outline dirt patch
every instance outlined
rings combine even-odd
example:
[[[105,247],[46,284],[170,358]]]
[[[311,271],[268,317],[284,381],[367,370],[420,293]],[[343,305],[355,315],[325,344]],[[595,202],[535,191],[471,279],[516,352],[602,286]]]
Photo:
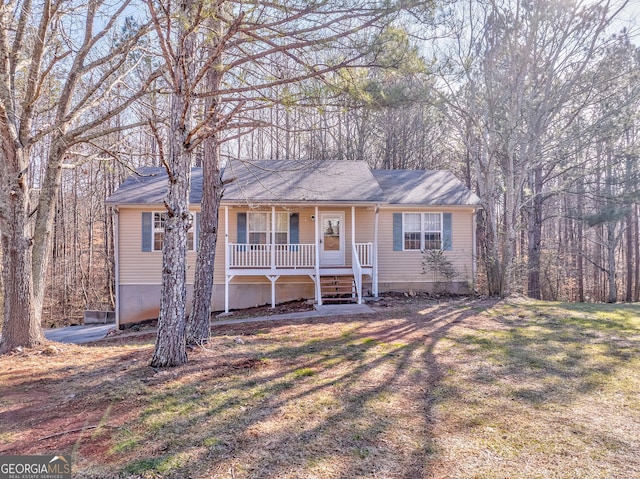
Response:
[[[300,312],[313,311],[315,307],[306,300],[298,300],[276,305],[275,309],[268,305],[258,306],[256,307],[230,311],[230,314],[215,313],[211,316],[213,321],[217,320],[238,319],[268,316],[292,313]]]
[[[141,364],[147,359],[143,351],[132,351],[128,349],[121,351],[99,350],[72,345],[56,345],[56,352],[45,357],[45,351],[50,345],[40,350],[28,350],[3,357],[0,361],[10,363],[0,375],[3,393],[0,403],[0,454],[39,454],[71,451],[79,441],[88,444],[98,441],[109,428],[118,428],[126,424],[130,408],[113,401],[114,395],[123,394],[123,390],[118,391],[118,376],[124,371]]]

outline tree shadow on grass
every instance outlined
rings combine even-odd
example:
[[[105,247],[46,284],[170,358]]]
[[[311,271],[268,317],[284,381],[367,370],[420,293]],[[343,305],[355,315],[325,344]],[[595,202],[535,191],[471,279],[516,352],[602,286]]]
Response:
[[[510,318],[503,322],[506,328],[488,333],[478,329],[453,340],[470,354],[482,357],[483,363],[478,365],[472,380],[480,382],[492,382],[498,379],[509,380],[513,385],[511,394],[516,399],[534,404],[551,401],[557,404],[568,404],[578,396],[588,394],[600,387],[630,360],[640,355],[640,342],[624,336],[638,334],[638,330],[627,321],[579,316],[574,315],[584,313],[584,306],[558,303],[551,305],[547,303],[537,303],[530,309],[532,316]],[[550,308],[555,310],[552,315]]]
[[[440,429],[440,443],[451,449],[448,454],[459,461],[449,463],[443,467],[460,477],[476,474],[480,477],[570,477],[631,477],[637,455],[638,383],[634,372],[640,365],[638,306],[620,315],[615,307],[601,305],[586,312],[581,306],[555,303],[507,301],[490,311],[493,322],[470,322],[446,337],[439,355],[441,365],[447,373],[434,390],[439,413],[447,418],[444,431]],[[464,452],[457,449],[462,443],[465,448]]]
[[[488,333],[476,326],[475,316],[497,302],[470,302],[462,303],[429,304],[424,309],[408,304],[404,314],[320,319],[214,328],[210,348],[192,352],[188,366],[158,372],[148,367],[149,342],[137,350],[120,352],[103,361],[73,368],[53,367],[37,376],[23,379],[19,387],[58,392],[48,400],[55,406],[94,416],[113,404],[110,417],[127,416],[121,428],[101,430],[95,437],[64,443],[63,437],[41,443],[48,448],[70,443],[78,451],[77,477],[113,477],[116,469],[121,477],[284,478],[428,477],[440,451],[433,445],[433,405],[462,398],[473,384],[487,384],[505,377],[513,379],[512,398],[535,406],[542,401],[569,401],[598,387],[598,378],[614,374],[617,366],[638,349],[602,338],[602,331],[574,322],[558,322],[556,318],[500,320],[502,327]],[[446,350],[437,349],[445,338],[446,344],[465,351],[471,359],[482,359],[473,368],[467,384],[443,383]],[[75,396],[69,400],[59,392],[66,382]],[[9,418],[0,413],[0,435]],[[593,355],[584,345],[595,348]]]
[[[9,445],[10,453],[75,452],[78,460],[77,477],[113,477],[114,466],[122,477],[344,477],[424,477],[433,453],[430,434],[431,389],[441,375],[432,348],[448,329],[476,313],[473,309],[445,305],[425,315],[407,313],[390,320],[366,317],[316,319],[308,324],[302,321],[237,328],[219,328],[212,340],[213,351],[194,352],[190,364],[182,368],[157,372],[147,366],[150,342],[142,343],[139,349],[121,351],[98,361],[87,357],[87,364],[54,365],[18,380],[12,370],[0,374],[13,381],[9,393],[23,392],[43,398],[39,403],[27,402],[0,412],[0,434],[31,429],[31,437]],[[60,421],[61,434],[38,442],[39,424],[65,417],[72,414],[78,422]],[[89,434],[79,429],[100,423],[118,425],[112,429],[104,428]],[[240,333],[248,344],[240,345],[230,337]],[[97,357],[100,353],[101,346],[93,346]]]
[[[314,336],[313,325],[261,327],[255,339],[243,328],[245,341],[257,343],[255,351],[266,366],[258,371],[239,371],[235,376],[222,378],[214,386],[203,377],[158,396],[141,416],[148,436],[139,442],[148,446],[153,437],[163,437],[154,445],[155,453],[164,459],[159,464],[147,458],[129,461],[123,470],[125,474],[161,473],[163,477],[242,477],[261,478],[284,477],[423,477],[428,474],[430,460],[434,453],[430,432],[431,389],[441,375],[433,349],[439,338],[455,325],[475,315],[475,309],[443,306],[429,318],[419,316],[382,321],[360,319],[317,321],[315,325],[336,325],[331,335],[323,328],[323,336],[305,340],[287,339],[285,334],[277,345],[259,344],[267,329],[305,328],[304,334]]]

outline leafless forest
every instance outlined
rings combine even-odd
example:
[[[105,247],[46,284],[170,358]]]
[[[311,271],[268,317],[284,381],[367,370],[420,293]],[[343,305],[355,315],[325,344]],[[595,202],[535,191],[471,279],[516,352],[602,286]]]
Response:
[[[640,300],[640,79],[639,18],[632,2],[599,0],[594,2],[537,0],[462,0],[419,4],[396,12],[379,28],[358,30],[361,52],[352,54],[357,45],[350,42],[350,62],[339,64],[348,55],[337,46],[313,43],[314,66],[332,65],[316,75],[301,74],[299,57],[284,50],[242,66],[243,72],[218,79],[226,89],[218,107],[224,114],[217,126],[216,143],[222,168],[227,159],[307,159],[358,160],[386,169],[450,169],[484,201],[478,222],[478,290],[495,296],[516,293],[551,300],[608,302]],[[0,5],[2,64],[0,68],[0,136],[4,145],[20,140],[27,179],[28,231],[36,239],[47,196],[51,193],[51,248],[45,248],[42,324],[79,321],[84,309],[111,309],[114,303],[113,214],[103,201],[136,166],[162,165],[167,153],[170,78],[163,64],[157,23],[154,27],[146,3],[123,2],[124,9],[94,0],[88,3],[47,0],[33,5],[25,0]],[[227,9],[211,29],[245,28],[237,21],[242,2],[217,2]],[[2,214],[4,268],[12,239],[6,230],[11,216],[6,206]],[[226,65],[252,55],[249,46],[223,56]],[[1,202],[8,203],[12,173],[4,166]],[[201,166],[207,146],[205,142],[193,148],[193,166]],[[201,104],[189,113],[196,119],[206,117]],[[60,176],[60,188],[52,188],[52,170]],[[21,117],[14,128],[6,118]],[[28,65],[35,57],[40,65],[34,69]],[[12,160],[5,150],[2,163]]]

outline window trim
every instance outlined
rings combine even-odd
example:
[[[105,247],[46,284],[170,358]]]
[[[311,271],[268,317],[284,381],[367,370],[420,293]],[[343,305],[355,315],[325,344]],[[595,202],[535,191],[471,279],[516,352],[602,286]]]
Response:
[[[422,252],[425,251],[425,235],[428,233],[435,233],[439,232],[440,236],[440,247],[432,249],[443,251],[444,249],[444,223],[443,212],[431,211],[426,212],[414,211],[410,211],[406,212],[402,212],[402,251],[418,251]],[[409,249],[405,247],[406,243],[405,234],[405,214],[420,214],[420,249]],[[435,214],[439,215],[440,219],[439,223],[440,227],[439,231],[427,231],[425,217],[426,214]],[[407,233],[415,233],[415,231],[407,231]]]
[[[164,236],[164,225],[161,229],[156,227],[156,214],[165,215],[168,213],[165,211],[152,211],[151,222],[151,252],[162,252],[162,248],[156,250],[155,243],[155,237],[156,233],[162,233]],[[192,216],[192,223],[187,233],[192,232],[193,236],[192,248],[189,248],[189,241],[187,236],[187,252],[193,252],[197,251],[197,243],[198,239],[196,233],[196,212],[189,211]]]
[[[246,239],[248,245],[259,245],[264,243],[251,243],[251,233],[266,233],[266,245],[272,244],[272,240],[275,244],[290,244],[291,234],[291,226],[290,221],[291,213],[287,211],[276,211],[275,214],[286,216],[286,242],[284,243],[275,243],[275,233],[285,233],[285,231],[279,231],[276,229],[273,236],[271,231],[272,225],[272,211],[248,211],[247,213],[246,234],[247,238]],[[266,231],[250,230],[251,216],[257,214],[267,214]],[[276,220],[276,228],[277,226],[277,218]]]

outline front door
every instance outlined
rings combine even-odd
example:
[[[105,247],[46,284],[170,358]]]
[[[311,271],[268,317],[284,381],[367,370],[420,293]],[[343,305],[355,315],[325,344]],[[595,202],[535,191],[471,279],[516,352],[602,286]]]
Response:
[[[321,254],[320,263],[323,266],[344,266],[345,261],[344,234],[344,213],[340,212],[326,212],[320,214],[320,226],[321,230],[320,243]]]

